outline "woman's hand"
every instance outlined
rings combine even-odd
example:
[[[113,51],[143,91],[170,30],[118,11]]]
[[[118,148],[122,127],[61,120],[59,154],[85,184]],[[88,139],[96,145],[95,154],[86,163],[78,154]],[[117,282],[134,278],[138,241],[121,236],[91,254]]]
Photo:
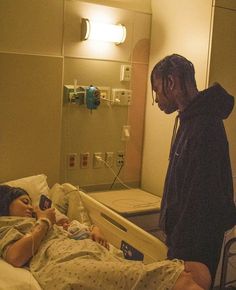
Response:
[[[35,214],[36,212],[37,219],[44,218],[46,218],[50,220],[52,224],[52,225],[56,223],[55,212],[55,208],[51,208],[44,210],[42,210],[38,207],[35,208]]]
[[[93,226],[91,232],[91,236],[93,241],[97,242],[106,248],[109,249],[109,244],[108,242],[103,235],[101,231],[98,226]]]

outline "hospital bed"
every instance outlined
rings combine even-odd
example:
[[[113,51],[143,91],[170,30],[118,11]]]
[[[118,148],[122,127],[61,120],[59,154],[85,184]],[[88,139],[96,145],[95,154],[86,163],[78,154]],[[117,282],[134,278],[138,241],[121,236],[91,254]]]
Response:
[[[47,195],[52,199],[54,204],[71,219],[76,219],[84,223],[91,223],[95,224],[101,229],[109,243],[115,247],[122,250],[127,259],[143,260],[145,264],[166,258],[167,249],[164,243],[121,216],[72,185],[67,183],[61,185],[56,183],[50,190],[47,183],[47,177],[41,174],[7,182],[6,184],[23,188],[29,193],[34,204],[38,204],[39,197],[42,193]],[[0,290],[42,290],[37,282],[28,270],[23,268],[16,268],[10,265],[0,258]]]

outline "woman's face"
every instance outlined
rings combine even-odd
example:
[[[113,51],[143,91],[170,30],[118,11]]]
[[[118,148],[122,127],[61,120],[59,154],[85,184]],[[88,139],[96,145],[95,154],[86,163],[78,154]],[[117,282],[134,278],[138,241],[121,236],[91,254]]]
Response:
[[[33,209],[31,200],[29,196],[27,195],[23,195],[19,197],[12,201],[9,207],[9,215],[12,216],[28,217],[32,217]]]

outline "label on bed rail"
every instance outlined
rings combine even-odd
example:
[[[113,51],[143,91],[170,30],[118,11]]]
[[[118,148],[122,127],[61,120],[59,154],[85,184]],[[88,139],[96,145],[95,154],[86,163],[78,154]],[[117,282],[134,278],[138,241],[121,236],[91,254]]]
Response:
[[[136,260],[143,261],[144,257],[143,253],[142,253],[129,244],[122,240],[121,244],[121,248],[120,248],[122,251],[124,255],[125,259],[132,260]]]

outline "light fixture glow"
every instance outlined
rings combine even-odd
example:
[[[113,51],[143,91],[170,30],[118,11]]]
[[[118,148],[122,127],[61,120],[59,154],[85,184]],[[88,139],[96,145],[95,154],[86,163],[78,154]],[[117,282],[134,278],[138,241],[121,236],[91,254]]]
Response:
[[[104,23],[100,23],[88,20],[83,18],[82,21],[82,25],[81,30],[82,40],[91,40],[100,41],[113,42],[117,44],[123,43],[125,41],[126,35],[126,27],[123,25],[119,24],[117,25]]]

